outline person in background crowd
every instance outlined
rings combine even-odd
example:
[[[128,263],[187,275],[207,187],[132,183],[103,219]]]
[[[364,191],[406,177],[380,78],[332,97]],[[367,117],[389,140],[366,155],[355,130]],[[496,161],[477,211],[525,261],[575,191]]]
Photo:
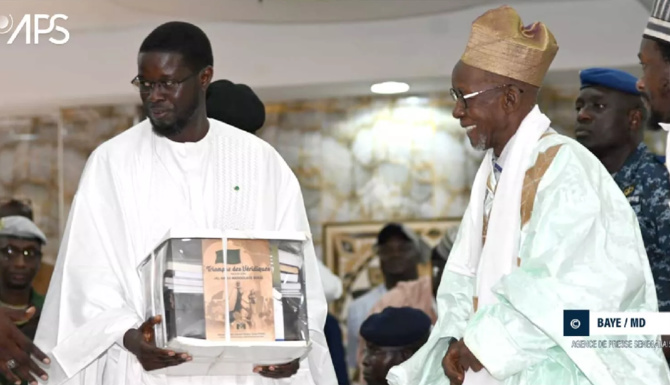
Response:
[[[25,313],[30,309],[35,314],[28,319],[18,319],[13,322],[19,330],[30,340],[34,339],[45,297],[35,291],[32,287],[33,281],[40,267],[42,255],[42,246],[46,244],[46,236],[31,220],[23,216],[9,216],[0,219],[0,308]],[[13,384],[16,379],[7,377],[0,374],[0,384],[5,385]],[[7,369],[16,369],[16,359],[9,359]]]
[[[380,313],[385,309],[391,307],[396,308],[407,307],[420,310],[430,318],[431,324],[435,324],[437,320],[437,308],[436,299],[437,287],[446,263],[446,257],[442,257],[441,253],[448,255],[451,250],[453,231],[445,234],[438,245],[431,252],[431,260],[433,270],[431,276],[421,277],[415,280],[398,282],[396,286],[387,292],[372,308],[369,315]],[[357,357],[359,368],[362,368],[364,353],[364,345],[361,337],[359,337]]]
[[[659,311],[670,312],[670,175],[665,167],[643,142],[646,116],[646,111],[639,91],[636,87],[637,77],[619,70],[603,68],[590,68],[580,72],[581,88],[575,103],[577,118],[575,134],[577,140],[594,154],[612,175],[636,213],[655,282]]]
[[[431,325],[429,317],[421,311],[410,307],[387,307],[382,312],[371,315],[361,324],[360,335],[365,343],[363,362],[363,375],[366,385],[387,385],[386,377],[390,368],[407,360],[426,342],[430,333]]]
[[[264,104],[258,97],[250,87],[244,84],[236,84],[228,80],[218,80],[211,83],[208,87],[206,93],[206,106],[207,116],[212,119],[215,119],[247,132],[254,134],[263,126],[266,116]]]
[[[415,233],[401,224],[389,223],[378,234],[375,248],[380,260],[380,265],[384,279],[384,283],[372,289],[368,292],[352,301],[348,308],[347,325],[347,360],[350,369],[355,371],[358,367],[359,333],[361,324],[369,315],[372,308],[387,292],[395,287],[400,282],[418,280],[418,265],[428,258],[427,246],[421,242]]]

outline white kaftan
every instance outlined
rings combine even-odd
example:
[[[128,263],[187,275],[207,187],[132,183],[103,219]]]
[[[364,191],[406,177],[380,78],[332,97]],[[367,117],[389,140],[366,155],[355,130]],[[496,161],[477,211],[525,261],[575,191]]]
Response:
[[[145,372],[135,357],[122,346],[124,332],[144,322],[140,283],[136,267],[171,227],[189,225],[199,228],[310,232],[299,184],[289,167],[271,146],[257,137],[210,118],[210,128],[205,138],[196,143],[177,143],[155,135],[147,119],[98,147],[88,160],[73,203],[35,341],[52,359],[49,384],[105,385],[130,384],[182,385],[233,384],[237,385],[320,384],[336,384],[336,378],[323,331],[327,308],[314,250],[311,244],[306,248],[306,277],[309,325],[312,350],[296,375],[288,379],[272,380],[253,373],[245,376],[205,377],[169,377]]]
[[[659,336],[616,336],[564,337],[563,310],[586,309],[596,312],[658,312],[655,287],[636,216],[620,189],[597,158],[574,140],[554,132],[547,117],[536,106],[519,127],[505,160],[498,185],[487,185],[493,172],[491,149],[483,161],[474,183],[470,201],[448,260],[437,295],[438,320],[427,343],[408,360],[390,370],[387,379],[390,385],[449,385],[441,365],[451,337],[462,340],[485,368],[479,372],[466,371],[464,384],[545,385],[641,385],[645,384],[670,385],[670,373],[660,348],[619,349],[615,348],[582,349],[572,346],[572,341],[584,339],[632,339],[658,342]],[[484,207],[487,190],[495,192],[489,210]]]

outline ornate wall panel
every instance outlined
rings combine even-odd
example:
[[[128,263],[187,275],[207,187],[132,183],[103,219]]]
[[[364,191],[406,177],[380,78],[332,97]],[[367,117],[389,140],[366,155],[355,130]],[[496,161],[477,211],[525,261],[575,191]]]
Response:
[[[482,155],[472,150],[464,131],[452,116],[449,97],[445,95],[432,95],[423,97],[379,98],[358,98],[288,103],[268,106],[266,125],[259,135],[276,147],[300,180],[307,210],[316,245],[320,249],[323,224],[338,222],[383,221],[461,216],[469,199],[470,187]]]
[[[472,149],[463,130],[451,114],[453,104],[447,94],[415,96],[347,98],[268,104],[266,125],[258,134],[276,148],[299,178],[319,257],[323,254],[323,226],[328,223],[373,222],[420,220],[461,216],[469,199],[470,187],[482,155]],[[36,285],[40,289],[45,289],[59,245],[60,238],[80,176],[88,156],[99,144],[126,129],[144,117],[136,104],[102,106],[85,106],[31,116],[0,116],[0,197],[29,198],[33,204],[37,222],[51,240],[45,250],[45,265]],[[540,93],[540,105],[559,132],[572,136],[575,118],[574,101],[577,91],[546,88]],[[648,131],[645,140],[654,152],[664,153],[665,133]]]

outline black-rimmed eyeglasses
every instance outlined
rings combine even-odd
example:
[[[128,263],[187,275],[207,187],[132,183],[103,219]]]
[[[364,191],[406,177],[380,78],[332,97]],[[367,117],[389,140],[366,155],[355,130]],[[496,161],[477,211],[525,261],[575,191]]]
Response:
[[[140,93],[147,94],[151,92],[154,88],[154,87],[158,86],[160,91],[165,92],[171,92],[176,90],[181,84],[194,77],[200,74],[200,70],[180,80],[175,80],[171,79],[154,82],[141,79],[139,76],[137,76],[131,80],[131,85],[132,84],[139,89]]]

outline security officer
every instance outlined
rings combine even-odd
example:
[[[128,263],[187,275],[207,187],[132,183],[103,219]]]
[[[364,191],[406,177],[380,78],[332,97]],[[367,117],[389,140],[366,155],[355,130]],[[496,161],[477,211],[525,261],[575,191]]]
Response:
[[[580,93],[575,103],[577,114],[576,139],[596,156],[613,176],[637,215],[642,235],[656,285],[660,311],[670,311],[670,177],[667,170],[657,156],[651,153],[643,141],[646,111],[636,84],[637,79],[632,75],[619,70],[603,68],[590,68],[580,72],[581,86]]]
[[[361,325],[360,334],[366,344],[363,361],[363,376],[367,385],[388,385],[386,378],[390,368],[403,362],[411,357],[428,339],[431,329],[431,320],[425,313],[420,310],[408,307],[388,307],[381,312],[369,316]]]

